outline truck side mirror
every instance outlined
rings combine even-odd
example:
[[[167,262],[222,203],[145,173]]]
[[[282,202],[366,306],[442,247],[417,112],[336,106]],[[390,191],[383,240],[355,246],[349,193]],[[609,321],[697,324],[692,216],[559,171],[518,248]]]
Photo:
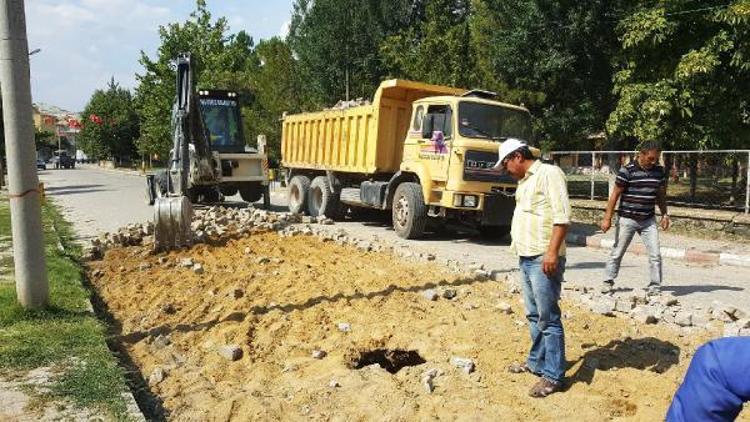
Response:
[[[423,117],[422,126],[422,139],[429,139],[432,137],[434,125],[434,114],[428,114]]]

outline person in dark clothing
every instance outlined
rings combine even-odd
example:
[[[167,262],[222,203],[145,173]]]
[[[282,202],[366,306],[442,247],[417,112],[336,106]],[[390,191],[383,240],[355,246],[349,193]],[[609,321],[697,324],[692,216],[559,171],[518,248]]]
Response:
[[[692,359],[684,380],[674,397],[666,417],[667,422],[695,422],[734,421],[743,409],[743,403],[750,401],[750,337],[728,337],[709,342],[699,348]]]
[[[605,233],[610,229],[612,217],[616,203],[620,202],[616,227],[615,242],[606,266],[605,277],[602,288],[603,294],[611,291],[618,273],[622,259],[635,233],[640,235],[648,251],[650,270],[650,281],[647,289],[650,294],[659,294],[662,282],[662,260],[659,243],[658,226],[665,230],[671,225],[666,202],[666,174],[664,168],[658,164],[661,149],[656,142],[646,142],[640,147],[637,159],[621,168],[618,173],[613,191],[609,199],[603,220],[600,226]],[[662,215],[660,223],[657,225],[655,213],[655,205],[659,206]]]

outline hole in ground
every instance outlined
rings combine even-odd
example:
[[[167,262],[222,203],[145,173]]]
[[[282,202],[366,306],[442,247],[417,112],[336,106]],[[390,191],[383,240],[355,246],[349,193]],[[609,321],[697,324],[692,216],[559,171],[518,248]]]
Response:
[[[375,350],[360,352],[359,356],[352,361],[351,366],[355,369],[360,369],[373,364],[377,364],[393,375],[403,368],[409,366],[416,366],[427,362],[416,351],[412,351],[383,349],[377,349]]]

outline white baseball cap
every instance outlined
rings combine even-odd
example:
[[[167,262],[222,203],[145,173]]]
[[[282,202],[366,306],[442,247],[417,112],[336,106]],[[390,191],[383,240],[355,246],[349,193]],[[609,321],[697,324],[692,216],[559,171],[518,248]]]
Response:
[[[509,138],[503,141],[499,147],[499,157],[495,167],[500,167],[503,160],[511,153],[517,150],[522,147],[527,146],[525,142],[519,139],[515,138]]]

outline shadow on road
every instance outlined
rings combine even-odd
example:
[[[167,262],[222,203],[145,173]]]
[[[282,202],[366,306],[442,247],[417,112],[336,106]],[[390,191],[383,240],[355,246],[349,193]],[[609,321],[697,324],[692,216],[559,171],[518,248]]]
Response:
[[[102,192],[109,191],[109,189],[102,189],[105,185],[97,184],[89,184],[85,185],[77,185],[61,186],[45,187],[45,192],[52,196],[56,196],[78,194],[82,194],[96,192]]]
[[[731,291],[743,291],[746,289],[742,288],[733,286],[711,285],[685,285],[683,286],[663,286],[662,289],[664,291],[670,291],[675,296],[683,296],[688,295],[692,293],[696,293],[700,292],[705,293],[722,290]]]

